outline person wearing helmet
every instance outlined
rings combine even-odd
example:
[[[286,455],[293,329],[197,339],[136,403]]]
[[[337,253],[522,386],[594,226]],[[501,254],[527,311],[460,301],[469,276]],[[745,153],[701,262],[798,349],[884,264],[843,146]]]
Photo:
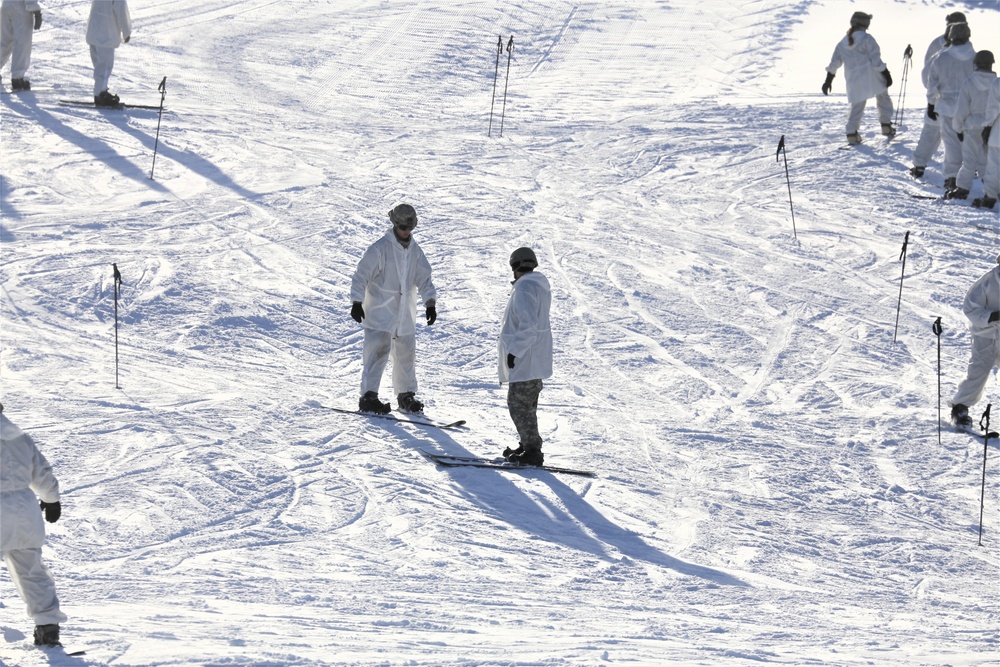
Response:
[[[517,449],[506,448],[503,453],[505,459],[520,465],[543,466],[542,439],[538,431],[537,410],[538,397],[543,386],[542,380],[551,377],[553,362],[553,345],[549,319],[551,299],[551,290],[547,278],[535,270],[539,264],[533,249],[522,247],[511,253],[509,263],[514,276],[513,287],[505,312],[498,341],[498,367],[500,384],[508,383],[507,409],[519,435],[519,445]]]
[[[893,104],[887,88],[892,84],[891,74],[881,58],[879,44],[866,32],[873,16],[859,11],[852,15],[848,32],[836,47],[830,63],[827,68],[827,76],[821,90],[826,96],[832,91],[832,83],[838,69],[844,65],[848,100],[851,105],[845,129],[849,146],[861,143],[860,126],[867,100],[875,97],[883,136],[893,137],[896,129],[892,126]]]
[[[973,180],[977,174],[982,178],[985,174],[986,162],[986,146],[982,139],[982,134],[985,123],[987,102],[991,87],[997,77],[993,70],[995,59],[991,51],[984,50],[977,52],[973,60],[975,71],[965,80],[960,90],[955,113],[952,121],[953,127],[962,143],[962,163],[956,178],[956,187],[946,192],[945,197],[949,199],[966,199],[969,195]]]
[[[34,643],[40,645],[59,646],[59,624],[66,621],[68,617],[61,611],[51,571],[42,563],[41,552],[45,537],[45,530],[42,515],[50,523],[57,521],[61,513],[59,484],[50,465],[31,438],[20,429],[4,413],[0,404],[0,518],[0,549],[11,579],[27,607],[27,612],[35,622]]]
[[[421,412],[424,406],[415,396],[417,385],[415,369],[415,330],[418,292],[425,305],[426,325],[432,325],[437,319],[436,303],[437,295],[432,279],[431,267],[424,253],[412,236],[417,220],[416,210],[408,204],[399,204],[388,213],[393,227],[367,249],[357,267],[351,284],[352,318],[363,326],[365,334],[363,348],[363,367],[359,411],[386,414],[391,411],[391,406],[377,398],[385,366],[391,356],[393,366],[392,381],[399,409],[408,412]]]
[[[1000,255],[996,264],[973,284],[967,293],[963,305],[963,311],[969,320],[972,337],[971,353],[966,379],[960,384],[952,401],[952,419],[956,426],[964,428],[973,426],[968,408],[981,399],[993,369],[1000,364]]]
[[[957,106],[959,93],[963,83],[974,71],[973,61],[976,52],[970,41],[971,32],[967,23],[952,23],[948,29],[948,38],[951,44],[940,52],[936,58],[932,61],[928,75],[927,103],[934,106],[934,113],[939,116],[942,140],[945,154],[942,169],[945,191],[955,189],[957,175],[962,163],[962,142],[954,128],[953,121]]]
[[[988,97],[985,115],[985,123],[981,136],[986,146],[987,157],[983,185],[984,197],[973,200],[973,206],[991,209],[996,206],[997,200],[1000,195],[1000,76],[992,82],[990,93]]]
[[[927,164],[941,145],[941,131],[937,113],[933,103],[928,103],[926,112],[923,117],[923,126],[919,140],[913,152],[911,174],[915,178],[923,177]],[[963,12],[954,12],[946,16],[946,32],[932,40],[926,52],[921,77],[925,89],[929,87],[928,77],[931,63],[936,56],[946,47],[950,45],[948,34],[950,23],[966,23],[966,18]]]

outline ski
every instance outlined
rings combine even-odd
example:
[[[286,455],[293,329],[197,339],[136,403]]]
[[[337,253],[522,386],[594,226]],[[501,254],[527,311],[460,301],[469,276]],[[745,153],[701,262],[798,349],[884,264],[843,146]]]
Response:
[[[540,466],[524,466],[511,463],[500,458],[454,456],[443,454],[435,454],[421,449],[422,454],[435,463],[445,467],[465,467],[488,468],[513,472],[529,472],[533,470],[541,470],[555,473],[591,477],[596,477],[595,473],[590,471],[546,465]]]
[[[50,650],[54,650],[64,655],[70,657],[77,657],[86,655],[86,650],[80,650],[69,652],[71,651],[66,650],[64,646],[60,644],[54,645],[42,645],[37,647],[49,652]]]
[[[345,414],[350,414],[365,417],[370,417],[379,418],[402,423],[408,423],[429,426],[444,429],[455,429],[465,425],[466,420],[459,420],[451,422],[447,422],[430,419],[425,417],[420,419],[401,417],[391,414],[382,414],[359,411],[321,405],[322,408]]]
[[[100,109],[120,110],[125,109],[143,109],[160,110],[160,105],[145,105],[121,103],[111,106],[96,106],[92,101],[78,100],[72,100],[60,99],[59,104],[65,106],[70,106]]]

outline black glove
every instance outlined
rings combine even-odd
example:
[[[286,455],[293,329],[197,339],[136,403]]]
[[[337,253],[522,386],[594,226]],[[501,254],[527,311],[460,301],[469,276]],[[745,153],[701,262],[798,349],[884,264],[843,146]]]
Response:
[[[515,364],[515,356],[512,354],[508,354],[507,357],[506,361],[508,369],[509,368],[514,368]]]
[[[61,506],[59,502],[47,503],[44,501],[40,501],[40,508],[44,513],[46,522],[54,523],[61,517]]]
[[[887,87],[891,86],[893,82],[891,75],[887,68],[881,72],[881,76],[882,76],[885,82]]]
[[[960,142],[964,142],[964,132],[960,132],[956,134]]]
[[[927,109],[927,115],[930,119],[934,120],[938,120],[938,115],[935,111],[935,104],[928,104]]]
[[[993,311],[990,316],[988,320],[989,323],[993,323],[999,321],[1000,321],[1000,311]]]
[[[356,322],[361,323],[365,316],[364,310],[361,302],[352,302],[351,316]]]
[[[427,305],[425,314],[428,326],[434,324],[437,318],[436,305]]]
[[[985,126],[982,131],[982,137],[984,144],[988,144],[991,133],[992,126]]]
[[[828,72],[824,83],[822,87],[822,91],[824,95],[828,95],[832,89],[832,83],[835,77],[834,73]]]
[[[39,30],[42,25],[42,14],[40,10],[33,12],[34,16],[34,30]]]

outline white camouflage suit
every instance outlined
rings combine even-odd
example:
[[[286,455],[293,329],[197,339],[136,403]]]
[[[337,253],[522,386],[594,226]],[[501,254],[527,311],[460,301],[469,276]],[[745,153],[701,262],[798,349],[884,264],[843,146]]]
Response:
[[[1,0],[0,5],[0,69],[13,57],[11,64],[11,79],[17,79],[24,78],[30,65],[30,57],[33,39],[34,21],[33,13],[41,10],[37,0]]]
[[[925,112],[923,116],[923,125],[920,137],[913,153],[913,165],[919,167],[926,167],[928,163],[940,146],[941,142],[941,132],[939,119],[932,118]],[[946,37],[942,35],[933,40],[926,51],[921,77],[925,89],[929,87],[930,64],[937,55],[947,44]]]
[[[976,51],[970,42],[945,47],[932,61],[928,77],[927,99],[929,104],[934,104],[936,112],[939,116],[942,140],[944,144],[945,154],[942,171],[945,179],[957,177],[962,161],[962,143],[959,139],[953,125],[953,118],[956,112],[959,94],[962,84],[974,71],[973,59]]]
[[[59,485],[49,464],[29,436],[25,434],[4,415],[0,412],[0,519],[0,548],[10,576],[36,625],[60,624],[68,618],[61,612],[52,575],[42,562],[41,549],[45,539],[45,529],[38,499],[51,503],[60,501]]]
[[[963,310],[969,320],[972,337],[971,353],[966,379],[960,384],[952,401],[952,405],[963,405],[969,408],[981,399],[993,368],[1000,364],[1000,321],[989,322],[992,313],[1000,310],[1000,264],[985,274],[972,285],[964,299]]]
[[[127,0],[93,0],[86,33],[86,40],[89,45],[94,71],[94,95],[98,96],[101,92],[108,90],[110,77],[114,66],[116,48],[124,41],[128,42],[131,36],[132,26]]]
[[[957,187],[967,190],[971,190],[973,179],[978,175],[984,178],[987,154],[986,147],[982,139],[982,132],[985,121],[987,102],[992,85],[997,77],[992,71],[976,71],[965,80],[960,90],[953,121],[953,129],[958,133],[963,134],[962,147],[962,164],[957,175],[956,182]]]
[[[1000,77],[993,80],[989,94],[984,119],[984,125],[992,127],[987,147],[987,156],[985,172],[983,179],[984,195],[995,199],[1000,197]]]
[[[415,353],[416,300],[417,292],[425,304],[436,303],[437,295],[431,276],[431,267],[423,251],[411,236],[405,247],[391,230],[368,248],[360,261],[352,280],[351,301],[362,302],[365,315],[362,325],[365,331],[363,354],[364,367],[361,384],[361,396],[370,391],[378,392],[385,366],[391,354],[393,366],[392,379],[395,393],[416,392]]]
[[[843,64],[848,100],[851,105],[846,126],[846,134],[853,134],[859,131],[867,100],[875,97],[881,124],[891,123],[893,114],[893,104],[881,72],[887,69],[880,56],[880,48],[875,39],[862,29],[855,29],[852,34],[843,38],[835,48],[831,61],[825,71],[834,75]]]

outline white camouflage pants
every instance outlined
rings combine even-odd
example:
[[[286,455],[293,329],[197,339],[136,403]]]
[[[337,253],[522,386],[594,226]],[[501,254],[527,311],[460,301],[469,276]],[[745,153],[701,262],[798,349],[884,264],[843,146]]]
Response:
[[[67,621],[67,616],[61,612],[56,594],[54,580],[48,568],[42,563],[40,547],[29,549],[18,549],[2,552],[10,576],[19,594],[26,604],[27,614],[34,619],[36,625],[58,624]]]
[[[12,56],[11,67],[11,79],[24,78],[30,65],[30,58],[33,38],[34,20],[33,14],[25,9],[23,4],[3,3],[0,7],[0,69],[4,66]]]
[[[1000,338],[990,338],[979,336],[972,336],[971,354],[966,379],[960,384],[951,405],[961,404],[970,407],[981,399],[993,368],[1000,365]]]
[[[987,146],[987,155],[985,172],[983,178],[984,195],[994,198],[1000,197],[1000,146],[994,145]],[[1000,127],[994,129],[994,131],[1000,131]]]
[[[102,47],[90,45],[90,50],[94,71],[94,97],[98,96],[103,91],[108,90],[110,77],[112,73],[115,60],[115,47]]]
[[[392,381],[395,394],[417,391],[417,382],[415,370],[415,335],[397,336],[390,332],[365,329],[363,349],[363,371],[361,385],[361,395],[371,391],[378,393],[385,367],[391,356],[392,364]]]
[[[962,163],[963,155],[962,142],[958,138],[957,133],[953,128],[951,116],[940,115],[941,130],[942,140],[944,144],[944,160],[942,168],[943,175],[945,179],[952,178],[956,178]]]
[[[859,132],[864,111],[868,100],[863,100],[850,106],[848,116],[846,127],[846,134],[852,134]],[[880,123],[891,123],[893,115],[893,104],[888,92],[884,92],[875,97]]]
[[[940,121],[932,119],[927,116],[925,111],[923,118],[923,127],[916,148],[914,149],[912,162],[913,166],[926,167],[928,163],[941,145],[941,130]]]
[[[982,127],[975,127],[966,130],[963,135],[962,146],[962,163],[956,178],[956,186],[970,191],[974,179],[977,175],[983,177],[985,173],[986,161],[986,146],[982,140]]]

